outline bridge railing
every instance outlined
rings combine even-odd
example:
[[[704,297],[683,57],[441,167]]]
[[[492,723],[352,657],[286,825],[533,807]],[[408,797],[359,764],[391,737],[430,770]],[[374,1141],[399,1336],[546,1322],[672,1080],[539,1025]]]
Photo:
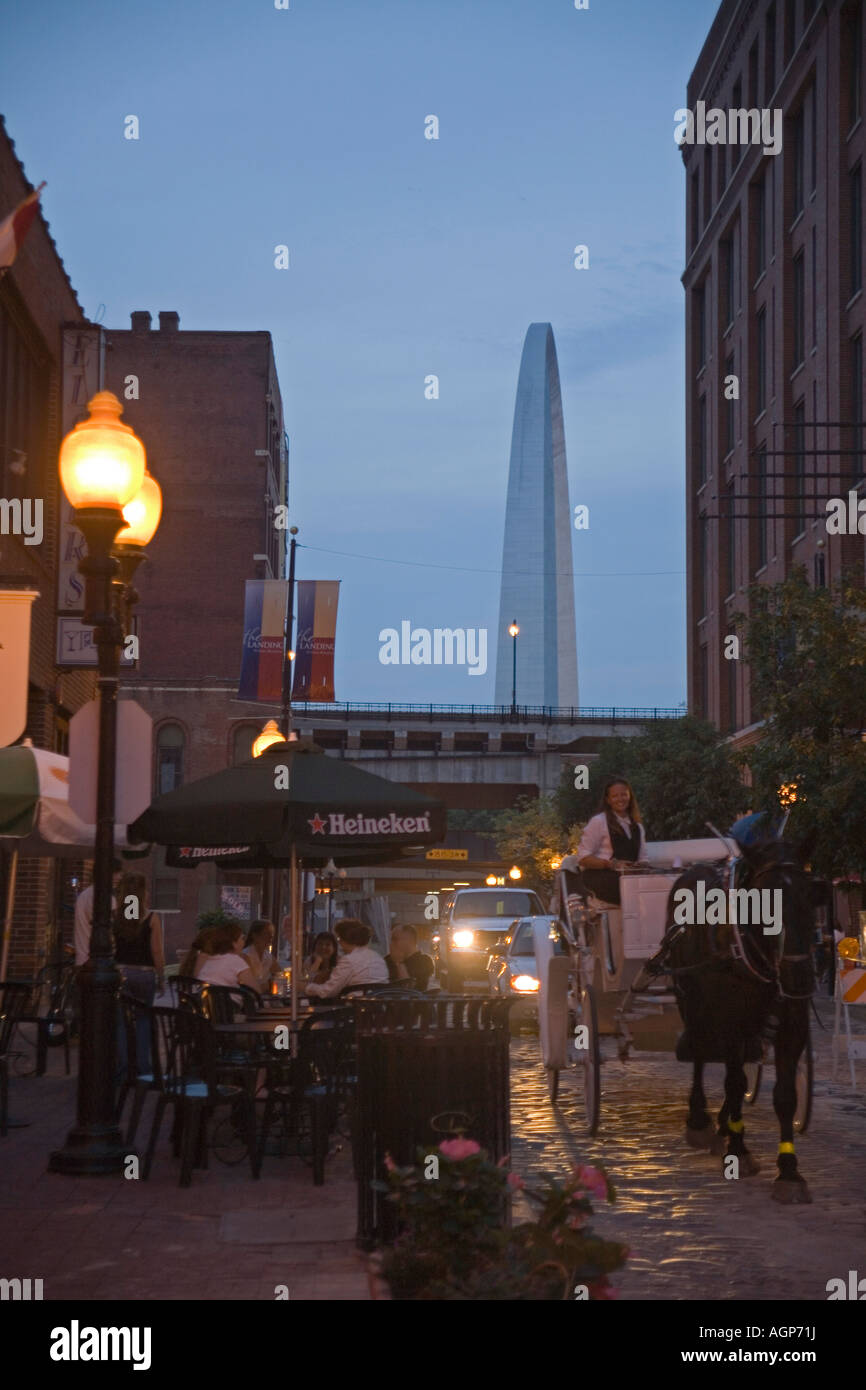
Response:
[[[586,721],[610,723],[624,722],[642,723],[683,717],[686,712],[683,708],[661,707],[549,707],[545,706],[368,702],[338,702],[328,703],[296,702],[292,705],[296,714],[350,718],[356,716],[389,722],[393,720],[443,720],[502,723],[561,723],[572,724]]]

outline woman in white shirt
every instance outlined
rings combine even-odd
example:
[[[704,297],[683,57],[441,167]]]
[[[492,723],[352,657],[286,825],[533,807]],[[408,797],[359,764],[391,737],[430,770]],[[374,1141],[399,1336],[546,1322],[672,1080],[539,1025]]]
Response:
[[[619,876],[627,867],[645,860],[646,838],[637,802],[630,784],[623,777],[610,777],[605,784],[599,812],[587,822],[576,854],[562,859],[562,869],[579,868],[587,888],[601,901],[613,904],[620,904]]]
[[[207,940],[207,952],[199,951],[195,967],[195,977],[208,983],[230,987],[245,985],[261,993],[261,987],[243,952],[244,944],[243,930],[239,922],[227,925],[221,925],[210,929]]]
[[[322,984],[309,983],[306,987],[306,993],[312,997],[333,998],[350,986],[369,984],[388,984],[389,972],[386,962],[380,954],[369,947],[373,931],[359,920],[347,918],[339,922],[335,928],[343,953],[327,981]]]
[[[258,981],[258,988],[266,991],[273,976],[279,973],[279,966],[274,957],[272,949],[275,937],[274,924],[261,918],[251,924],[244,947],[244,955]]]

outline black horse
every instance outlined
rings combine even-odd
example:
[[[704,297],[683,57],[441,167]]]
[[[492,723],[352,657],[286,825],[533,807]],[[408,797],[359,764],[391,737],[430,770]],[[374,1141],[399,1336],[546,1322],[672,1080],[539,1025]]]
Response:
[[[672,979],[685,1029],[677,1048],[678,1059],[694,1063],[686,1132],[689,1144],[736,1157],[738,1174],[751,1175],[760,1169],[745,1143],[743,1103],[747,1086],[743,1063],[761,1058],[761,1036],[770,1024],[774,1031],[776,1079],[773,1100],[780,1127],[778,1175],[773,1185],[773,1199],[787,1203],[812,1202],[806,1182],[799,1173],[793,1144],[797,1064],[807,1043],[809,1002],[815,986],[811,949],[814,938],[814,906],[809,878],[792,846],[767,831],[738,840],[742,855],[736,889],[759,890],[760,900],[753,893],[747,905],[782,905],[776,922],[747,909],[748,923],[741,920],[747,900],[740,895],[732,912],[725,873],[712,865],[696,865],[680,875],[668,900],[668,929],[659,955]],[[725,1064],[725,1099],[713,1133],[702,1083],[703,1066],[710,1061]],[[680,890],[689,890],[704,909],[693,915],[712,919],[683,925],[689,900]],[[722,908],[722,896],[714,895],[715,911],[705,910],[710,889],[721,889],[728,907]],[[745,821],[731,828],[733,838]]]

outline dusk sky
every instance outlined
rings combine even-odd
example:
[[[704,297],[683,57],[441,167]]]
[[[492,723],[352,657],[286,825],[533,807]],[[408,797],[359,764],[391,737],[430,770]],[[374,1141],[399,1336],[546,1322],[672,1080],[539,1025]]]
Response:
[[[290,520],[300,527],[299,577],[342,580],[336,667],[337,699],[486,703],[493,700],[504,513],[514,398],[524,336],[531,321],[553,323],[561,374],[571,503],[590,506],[590,529],[573,534],[581,705],[677,706],[685,697],[683,298],[684,176],[673,132],[688,77],[716,11],[716,0],[596,1],[576,12],[572,0],[294,0],[282,11],[269,0],[149,0],[140,6],[94,1],[14,5],[5,0],[0,82],[6,126],[31,182],[47,181],[41,205],[86,315],[127,329],[131,310],[178,310],[181,329],[268,329],[273,337],[291,447]],[[405,620],[424,627],[488,628],[487,675],[471,677],[465,668],[381,665],[378,633]],[[290,269],[274,269],[274,247],[289,246]],[[590,269],[574,270],[577,244],[589,247]],[[140,140],[124,139],[124,117],[140,120]],[[440,399],[425,400],[424,380],[438,375]],[[424,138],[428,115],[439,117],[439,140]],[[243,594],[238,584],[238,662]]]

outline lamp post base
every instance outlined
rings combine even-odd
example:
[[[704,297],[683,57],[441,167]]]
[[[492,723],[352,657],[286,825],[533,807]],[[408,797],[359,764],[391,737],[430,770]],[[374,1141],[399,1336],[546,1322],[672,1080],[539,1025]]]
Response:
[[[117,1125],[80,1127],[71,1130],[67,1137],[65,1147],[51,1154],[48,1165],[49,1171],[75,1176],[104,1176],[121,1172],[130,1150],[124,1143],[120,1129]]]

